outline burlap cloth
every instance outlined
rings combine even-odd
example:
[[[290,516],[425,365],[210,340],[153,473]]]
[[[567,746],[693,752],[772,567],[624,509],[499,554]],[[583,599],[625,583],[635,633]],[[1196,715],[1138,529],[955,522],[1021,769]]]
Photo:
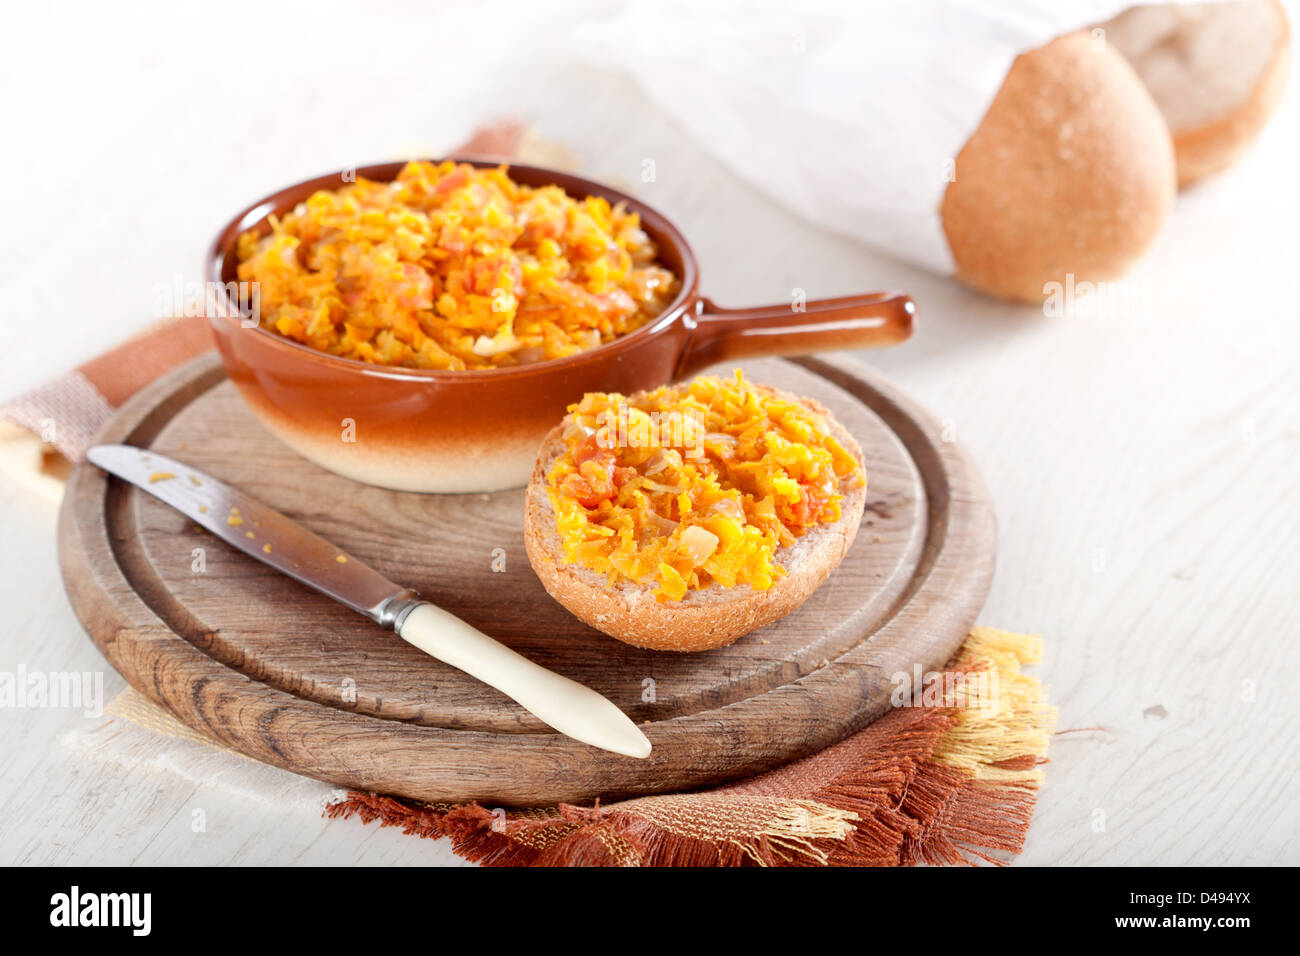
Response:
[[[449,837],[456,853],[487,865],[908,865],[918,863],[1006,862],[1023,848],[1056,718],[1042,685],[1020,668],[1039,660],[1041,641],[1036,637],[976,627],[949,666],[951,672],[984,673],[996,692],[991,701],[926,700],[927,706],[898,707],[857,734],[817,754],[753,778],[705,792],[647,797],[614,803],[526,810],[426,804],[374,794],[350,792],[327,805],[326,814],[397,826],[422,837]],[[159,322],[111,351],[0,406],[0,468],[44,497],[58,498],[70,462],[79,460],[98,429],[128,397],[166,372],[214,346],[203,318],[186,318]],[[460,152],[509,156],[550,165],[570,165],[561,149],[534,141],[516,124],[487,128]],[[109,713],[160,734],[199,741],[204,739],[130,690],[109,706]]]

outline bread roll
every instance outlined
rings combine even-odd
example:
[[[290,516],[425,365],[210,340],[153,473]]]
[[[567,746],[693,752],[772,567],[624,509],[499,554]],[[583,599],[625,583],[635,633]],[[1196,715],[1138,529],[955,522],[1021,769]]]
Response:
[[[556,458],[565,452],[562,425],[551,431],[543,445],[526,492],[525,544],[530,562],[550,595],[582,621],[625,643],[649,649],[685,652],[706,650],[728,645],[749,632],[780,619],[800,606],[840,563],[854,541],[864,513],[867,482],[842,486],[841,518],[833,524],[815,525],[789,546],[777,550],[774,557],[786,573],[765,590],[756,590],[746,583],[727,588],[715,583],[703,589],[689,591],[680,601],[658,602],[653,595],[654,587],[624,579],[611,586],[605,576],[578,564],[566,564],[547,487],[547,476]],[[854,439],[821,404],[805,399],[795,399],[825,418],[828,432],[862,464],[862,452]],[[788,394],[756,385],[765,392],[791,398]]]
[[[1172,207],[1177,183],[1173,147],[1165,122],[1138,76],[1120,54],[1082,30],[1017,58],[982,122],[957,156],[954,181],[948,185],[941,207],[942,223],[962,281],[997,298],[1042,303],[1045,284],[1073,274],[1077,282],[1118,279],[1151,243]]]
[[[1131,9],[1103,26],[1107,40],[1132,63],[1164,117],[1173,135],[1180,186],[1184,187],[1231,165],[1258,135],[1281,99],[1289,64],[1289,28],[1285,12],[1278,0],[1244,0],[1237,2],[1202,4],[1172,4]]]

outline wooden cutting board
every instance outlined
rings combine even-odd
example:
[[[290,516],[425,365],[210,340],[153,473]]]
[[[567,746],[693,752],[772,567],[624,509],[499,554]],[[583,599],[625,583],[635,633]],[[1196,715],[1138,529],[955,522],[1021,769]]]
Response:
[[[452,496],[401,493],[357,484],[307,463],[262,428],[227,381],[216,356],[204,356],[136,395],[97,438],[157,449],[242,488],[525,655],[606,695],[643,726],[655,749],[643,762],[600,751],[556,734],[505,696],[403,643],[399,637],[225,545],[158,500],[83,463],[71,476],[60,520],[60,561],[70,601],[95,644],[134,687],[202,733],[253,758],[340,785],[419,799],[528,806],[696,788],[756,773],[820,749],[869,724],[889,707],[892,674],[940,668],[959,646],[987,594],[994,561],[995,523],[991,504],[973,464],[928,413],[855,360],[837,357],[743,363],[747,378],[820,400],[856,436],[865,454],[870,489],[864,523],[846,560],[800,610],[726,648],[688,656],[626,647],[580,623],[547,595],[524,556],[522,491]]]

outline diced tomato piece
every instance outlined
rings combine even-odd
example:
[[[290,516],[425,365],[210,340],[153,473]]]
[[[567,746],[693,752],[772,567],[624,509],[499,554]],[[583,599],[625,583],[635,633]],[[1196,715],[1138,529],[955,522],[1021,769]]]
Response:
[[[574,499],[587,508],[593,508],[599,505],[603,499],[596,492],[591,486],[587,479],[577,474],[571,474],[564,479],[561,485],[561,489],[565,494]]]
[[[824,482],[814,485],[801,481],[801,487],[802,495],[800,500],[791,505],[792,515],[797,523],[806,528],[818,522],[832,494],[832,488],[828,483]]]
[[[409,284],[406,294],[399,296],[399,301],[408,307],[422,309],[432,309],[432,302],[433,280],[426,270],[417,265],[405,262],[402,266],[403,273]]]
[[[791,503],[790,507],[793,520],[799,526],[807,527],[811,511],[806,490],[806,488],[804,494],[798,501]]]
[[[630,476],[624,475],[620,481],[619,470],[614,464],[615,458],[613,452],[597,445],[594,435],[586,438],[574,452],[574,459],[579,473],[569,475],[562,483],[562,489],[585,507],[592,508],[613,497],[621,484],[626,482]],[[621,469],[626,472],[633,469]]]
[[[612,468],[615,457],[613,451],[602,446],[599,439],[599,431],[588,436],[574,449],[573,456],[575,464],[580,468],[585,462],[595,460]]]
[[[446,194],[465,185],[470,181],[471,167],[465,166],[459,166],[456,170],[441,180],[434,189],[434,195],[441,196]]]
[[[595,456],[601,450],[598,440],[598,436],[596,432],[585,437],[574,449],[572,454],[576,464],[581,465],[581,463]]]

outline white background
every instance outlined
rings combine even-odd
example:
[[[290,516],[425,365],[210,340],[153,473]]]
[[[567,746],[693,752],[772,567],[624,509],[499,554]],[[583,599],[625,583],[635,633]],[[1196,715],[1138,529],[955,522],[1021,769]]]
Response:
[[[1023,863],[1300,863],[1295,684],[1300,677],[1300,473],[1296,146],[1300,143],[1296,90],[1250,156],[1231,172],[1182,196],[1163,234],[1127,279],[1141,306],[1132,314],[1046,318],[1039,309],[1003,305],[824,233],[745,185],[628,80],[584,66],[527,69],[528,51],[555,41],[534,13],[485,16],[466,4],[432,14],[415,4],[385,2],[352,9],[319,3],[302,17],[247,3],[147,9],[26,4],[6,16],[9,53],[0,60],[7,216],[0,232],[0,400],[91,357],[149,321],[153,288],[177,275],[195,279],[209,238],[235,210],[277,186],[335,168],[449,149],[478,121],[513,111],[581,156],[583,173],[633,190],[679,222],[701,258],[705,292],[726,305],[786,300],[796,286],[813,298],[901,286],[920,303],[920,332],[908,345],[867,358],[948,421],[981,465],[999,510],[1001,554],[982,623],[1046,636],[1045,677],[1066,728],[1092,728],[1056,738]],[[224,772],[187,773],[147,755],[141,742],[91,751],[74,743],[88,723],[70,710],[0,710],[0,862],[411,863],[454,861],[445,846],[318,816],[312,788],[292,778],[252,791]],[[55,560],[55,509],[0,481],[0,670],[104,670],[66,604]],[[655,159],[656,182],[640,182],[643,159]],[[204,810],[207,832],[192,832],[194,809]],[[124,685],[108,670],[108,696]]]

